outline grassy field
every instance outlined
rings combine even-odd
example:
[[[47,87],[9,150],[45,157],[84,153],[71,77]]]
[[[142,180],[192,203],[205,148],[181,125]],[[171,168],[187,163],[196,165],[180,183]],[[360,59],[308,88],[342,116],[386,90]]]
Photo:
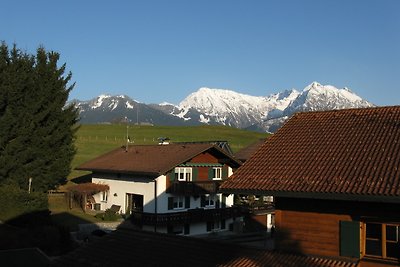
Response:
[[[253,132],[224,126],[196,126],[192,127],[162,126],[142,126],[121,124],[114,124],[112,125],[82,125],[78,131],[76,142],[77,153],[72,163],[73,169],[83,163],[115,148],[125,145],[126,141],[127,132],[133,144],[158,144],[158,137],[169,137],[171,142],[200,141],[219,140],[228,141],[233,151],[236,152],[261,138],[269,136],[264,133]],[[68,178],[71,179],[87,174],[85,172],[73,170]]]

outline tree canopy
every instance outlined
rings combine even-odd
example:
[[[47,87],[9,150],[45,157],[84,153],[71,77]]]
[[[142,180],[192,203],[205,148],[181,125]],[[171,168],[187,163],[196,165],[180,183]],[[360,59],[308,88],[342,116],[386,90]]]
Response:
[[[32,189],[38,191],[44,191],[52,188],[65,181],[70,171],[71,162],[75,153],[74,141],[78,116],[78,111],[73,105],[66,106],[66,102],[74,84],[70,84],[72,73],[65,74],[66,64],[58,66],[59,54],[55,52],[47,52],[43,47],[39,47],[34,55],[23,52],[14,45],[11,49],[2,41],[0,48],[0,184],[17,184],[22,188],[28,189],[28,180],[32,177]]]

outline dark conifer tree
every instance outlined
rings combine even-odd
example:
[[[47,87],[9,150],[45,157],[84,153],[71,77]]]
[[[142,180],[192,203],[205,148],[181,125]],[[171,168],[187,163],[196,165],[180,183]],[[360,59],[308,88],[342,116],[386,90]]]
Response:
[[[3,41],[0,47],[0,184],[11,183],[16,183],[22,188],[28,188],[28,180],[32,177],[32,190],[43,191],[53,188],[64,181],[70,172],[70,164],[75,153],[74,140],[78,115],[77,110],[72,106],[65,107],[68,96],[75,84],[69,85],[71,78],[71,73],[65,74],[65,64],[60,67],[58,66],[59,54],[54,52],[46,52],[43,46],[37,49],[36,55],[30,55],[18,49],[15,44],[11,50]]]

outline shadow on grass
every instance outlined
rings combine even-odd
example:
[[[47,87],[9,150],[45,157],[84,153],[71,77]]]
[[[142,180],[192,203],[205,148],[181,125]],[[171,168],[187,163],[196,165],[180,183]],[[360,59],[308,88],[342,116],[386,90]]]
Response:
[[[54,224],[67,228],[71,231],[78,231],[78,225],[81,224],[88,224],[92,223],[101,222],[101,220],[94,217],[94,216],[87,214],[83,213],[81,210],[72,210],[68,212],[64,212],[56,213],[51,215],[51,218]]]
[[[76,230],[79,224],[87,224],[92,222],[85,219],[66,212],[62,212],[54,215],[51,215],[49,210],[42,210],[21,215],[6,221],[0,225],[0,250],[4,251],[6,250],[15,253],[15,250],[21,250],[29,248],[38,248],[49,256],[57,256],[62,255],[71,251],[78,247],[78,245],[72,237],[70,232]],[[25,259],[28,261],[29,264],[29,259]]]

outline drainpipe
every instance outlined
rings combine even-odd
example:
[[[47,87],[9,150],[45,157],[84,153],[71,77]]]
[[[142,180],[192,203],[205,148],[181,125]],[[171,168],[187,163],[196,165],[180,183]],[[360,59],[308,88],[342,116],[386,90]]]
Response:
[[[154,232],[157,232],[157,178],[155,178],[154,181],[154,199],[155,205],[154,209],[155,217]]]

